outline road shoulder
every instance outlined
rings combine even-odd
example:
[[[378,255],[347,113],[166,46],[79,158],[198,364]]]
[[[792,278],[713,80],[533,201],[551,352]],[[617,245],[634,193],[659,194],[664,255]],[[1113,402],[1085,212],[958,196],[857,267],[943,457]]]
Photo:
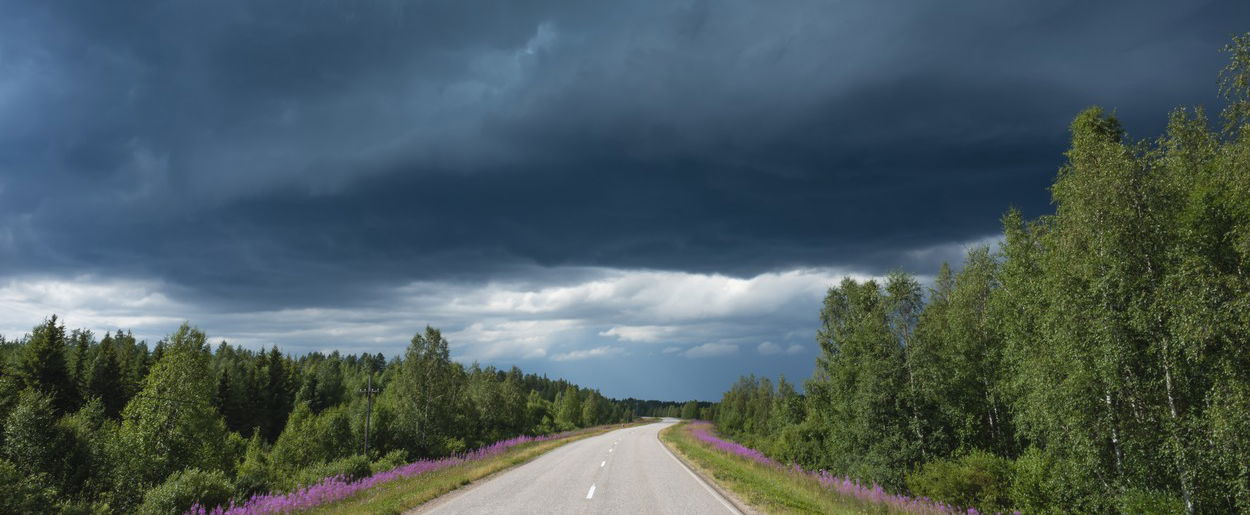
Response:
[[[739,512],[745,515],[761,515],[762,513],[751,506],[730,490],[715,481],[710,472],[688,457],[670,441],[663,438],[666,432],[679,430],[684,423],[674,424],[657,432],[657,438],[664,449],[688,471],[696,477],[699,481],[712,490]]]

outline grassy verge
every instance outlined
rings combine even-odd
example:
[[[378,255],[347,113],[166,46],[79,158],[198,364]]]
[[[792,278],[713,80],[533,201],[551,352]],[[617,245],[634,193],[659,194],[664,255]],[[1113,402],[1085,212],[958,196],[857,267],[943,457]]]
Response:
[[[628,424],[603,427],[556,440],[529,443],[516,446],[501,454],[490,458],[461,464],[384,483],[343,500],[317,507],[306,512],[316,514],[399,514],[477,480],[529,461],[543,454],[568,443],[632,425]]]
[[[693,437],[689,432],[688,423],[684,422],[665,429],[660,433],[661,440],[693,467],[725,489],[735,494],[753,509],[766,513],[886,514],[899,512],[891,507],[842,496],[823,486],[809,475],[792,472],[784,468],[763,464],[747,458],[718,450]]]

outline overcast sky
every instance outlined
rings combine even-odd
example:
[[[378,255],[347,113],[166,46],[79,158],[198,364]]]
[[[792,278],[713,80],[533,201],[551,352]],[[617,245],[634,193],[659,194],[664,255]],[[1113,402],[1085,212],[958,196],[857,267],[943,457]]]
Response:
[[[430,324],[445,330],[456,358],[562,376],[613,396],[714,400],[740,373],[809,377],[817,352],[813,337],[823,292],[843,276],[873,277],[895,268],[930,277],[942,260],[959,260],[967,246],[994,242],[1000,214],[1013,205],[1033,217],[1050,211],[1047,187],[1062,159],[1068,120],[1093,103],[1116,110],[1134,137],[1155,136],[1174,105],[1217,105],[1216,79],[1230,35],[1250,30],[1250,1],[1227,1],[606,1],[173,0],[151,1],[0,1],[0,334],[17,337],[54,312],[72,328],[129,329],[153,343],[188,319],[212,337],[255,348],[274,344],[291,353],[333,349],[399,354],[413,333]]]

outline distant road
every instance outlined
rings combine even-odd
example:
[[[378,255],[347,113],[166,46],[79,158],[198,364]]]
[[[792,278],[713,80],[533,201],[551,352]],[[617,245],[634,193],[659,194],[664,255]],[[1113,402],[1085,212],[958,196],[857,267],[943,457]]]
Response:
[[[700,480],[664,448],[657,436],[659,431],[676,421],[667,419],[663,422],[614,431],[568,444],[484,482],[449,494],[418,508],[410,513],[433,514],[495,513],[576,514],[594,513],[635,515],[656,513],[707,514],[739,513],[732,505]]]

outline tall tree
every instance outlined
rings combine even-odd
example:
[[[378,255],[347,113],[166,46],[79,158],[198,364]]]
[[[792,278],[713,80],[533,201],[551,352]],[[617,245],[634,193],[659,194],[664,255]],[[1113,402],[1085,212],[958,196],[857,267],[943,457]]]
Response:
[[[886,322],[893,342],[901,349],[903,365],[907,376],[907,390],[900,400],[910,415],[909,427],[913,438],[912,447],[924,457],[929,437],[920,400],[920,392],[922,387],[917,378],[917,360],[912,354],[916,343],[915,332],[923,307],[923,294],[919,282],[902,272],[896,271],[888,275],[885,286],[886,298]]]
[[[558,399],[557,406],[557,414],[556,421],[565,429],[573,429],[582,425],[581,416],[581,398],[577,387],[572,385],[568,385]]]
[[[113,340],[106,336],[100,343],[87,375],[85,387],[85,396],[89,398],[98,398],[103,405],[105,415],[112,418],[119,416],[127,401],[122,380],[122,372],[117,357],[117,353],[113,346]]]
[[[437,455],[446,450],[456,416],[455,407],[461,394],[463,383],[459,380],[458,365],[451,362],[448,343],[439,330],[427,326],[424,333],[417,333],[411,340],[392,386],[383,393],[385,399],[389,400],[395,413],[398,430],[402,432],[410,454],[417,456]]]
[[[116,457],[120,467],[115,488],[121,492],[118,509],[126,510],[134,508],[142,491],[161,482],[172,473],[190,466],[205,471],[230,469],[225,425],[211,403],[214,386],[205,334],[185,323],[164,341],[162,356],[153,366],[141,390],[124,410],[119,451]]]
[[[901,487],[902,471],[908,469],[912,461],[914,445],[909,423],[910,415],[901,398],[908,388],[903,349],[890,329],[887,308],[898,299],[887,298],[876,281],[858,282],[847,277],[840,285],[829,290],[822,310],[818,341],[821,347],[816,373],[807,385],[827,446],[824,466],[838,473],[892,487]]]
[[[66,413],[76,408],[76,400],[78,393],[66,362],[66,338],[64,325],[59,323],[56,315],[52,315],[49,319],[35,327],[29,340],[22,350],[17,366],[17,373],[25,387],[41,392],[51,397],[53,407],[60,413]]]
[[[282,431],[287,418],[293,407],[294,398],[293,385],[285,356],[274,345],[268,353],[259,353],[256,370],[259,377],[258,385],[259,425],[263,436],[269,441],[274,441]]]
[[[72,381],[77,393],[76,404],[80,404],[83,400],[83,390],[87,381],[91,359],[91,349],[94,342],[94,334],[89,330],[75,329],[69,334],[68,345],[72,346],[72,354],[68,364],[70,368]]]

